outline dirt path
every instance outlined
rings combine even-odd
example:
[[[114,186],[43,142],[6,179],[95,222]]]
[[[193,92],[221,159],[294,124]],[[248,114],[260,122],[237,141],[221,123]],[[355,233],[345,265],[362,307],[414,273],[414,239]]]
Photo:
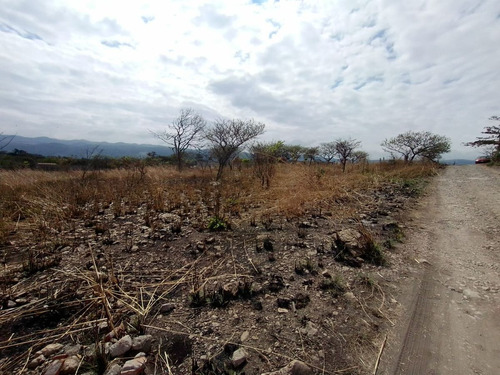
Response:
[[[427,196],[413,214],[412,228],[403,249],[415,265],[406,279],[401,281],[399,296],[402,310],[400,322],[388,336],[386,345],[377,374],[500,374],[500,198],[500,170],[476,165],[449,167],[433,183]]]

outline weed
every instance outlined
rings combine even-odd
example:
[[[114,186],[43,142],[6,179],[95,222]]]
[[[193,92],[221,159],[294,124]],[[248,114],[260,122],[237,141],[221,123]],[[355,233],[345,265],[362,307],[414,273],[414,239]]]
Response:
[[[217,216],[210,218],[207,226],[208,230],[213,231],[224,231],[228,229],[229,227],[228,223],[222,218]]]
[[[344,280],[343,279],[340,275],[336,275],[336,276],[332,278],[328,278],[323,280],[320,285],[320,289],[327,291],[335,298],[341,295],[345,292]]]
[[[313,274],[317,274],[316,268],[309,257],[304,260],[300,260],[299,262],[295,262],[295,271],[298,275]]]

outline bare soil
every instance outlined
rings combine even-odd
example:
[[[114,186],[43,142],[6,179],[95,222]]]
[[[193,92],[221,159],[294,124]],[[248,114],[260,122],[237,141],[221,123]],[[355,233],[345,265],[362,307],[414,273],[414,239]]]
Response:
[[[407,258],[408,268],[394,284],[394,288],[399,290],[395,297],[400,304],[396,327],[389,332],[377,374],[500,374],[500,279],[499,275],[500,227],[500,170],[483,166],[447,167],[443,174],[434,180],[426,196],[410,214],[410,226],[405,244],[397,250]]]

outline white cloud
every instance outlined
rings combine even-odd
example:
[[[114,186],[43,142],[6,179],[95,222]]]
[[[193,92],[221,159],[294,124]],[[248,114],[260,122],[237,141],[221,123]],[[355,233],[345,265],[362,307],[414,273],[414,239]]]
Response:
[[[0,118],[0,131],[28,136],[49,136],[63,138],[83,138],[101,141],[154,142],[147,129],[158,129],[177,115],[181,107],[192,106],[209,119],[220,116],[235,117],[252,117],[267,124],[266,138],[313,145],[340,137],[353,137],[362,141],[363,147],[375,157],[382,156],[381,140],[407,130],[427,130],[452,137],[454,156],[473,156],[478,151],[465,148],[460,144],[476,138],[490,115],[499,114],[497,90],[500,80],[497,72],[500,56],[497,44],[500,39],[500,3],[494,0],[415,0],[404,2],[394,0],[364,1],[206,1],[188,2],[179,0],[132,2],[116,1],[41,1],[0,0]]]

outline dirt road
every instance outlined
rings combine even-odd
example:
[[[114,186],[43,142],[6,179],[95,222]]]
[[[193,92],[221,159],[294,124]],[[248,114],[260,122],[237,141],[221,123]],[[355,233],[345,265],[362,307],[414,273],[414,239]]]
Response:
[[[428,194],[420,206],[412,214],[411,229],[403,249],[414,264],[406,280],[401,281],[398,301],[401,305],[401,315],[398,324],[388,336],[377,375],[402,374],[500,374],[500,177],[500,170],[481,166],[466,166],[450,166],[433,182]]]

